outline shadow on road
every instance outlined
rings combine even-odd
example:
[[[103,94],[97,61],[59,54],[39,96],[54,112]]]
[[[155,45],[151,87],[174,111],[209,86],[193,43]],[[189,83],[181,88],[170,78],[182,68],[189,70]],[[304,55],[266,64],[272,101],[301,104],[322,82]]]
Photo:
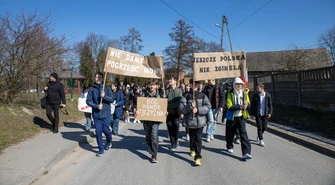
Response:
[[[39,126],[40,128],[51,129],[51,124],[46,121],[43,119],[39,117],[34,116],[36,117],[33,118],[33,122],[34,124]]]

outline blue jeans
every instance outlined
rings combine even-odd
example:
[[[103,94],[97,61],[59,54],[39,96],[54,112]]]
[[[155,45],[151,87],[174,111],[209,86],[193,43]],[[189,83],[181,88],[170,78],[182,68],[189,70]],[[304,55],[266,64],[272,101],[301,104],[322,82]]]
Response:
[[[119,124],[120,118],[114,113],[111,117],[111,126],[114,133],[115,134],[117,135],[118,133]]]
[[[109,127],[110,123],[110,117],[106,117],[108,118],[98,119],[94,119],[95,126],[96,130],[96,137],[99,149],[99,153],[103,153],[104,151],[104,146],[102,136],[102,131],[105,134],[107,143],[111,143],[112,141],[111,132]]]
[[[213,136],[215,133],[216,129],[216,125],[219,108],[215,108],[217,109],[211,109],[208,114],[207,116],[208,120],[207,129],[206,134],[207,132],[207,137]]]
[[[91,117],[92,113],[90,113],[84,112],[84,113],[86,120],[86,127],[85,125],[86,130],[90,130],[92,126],[92,118]]]

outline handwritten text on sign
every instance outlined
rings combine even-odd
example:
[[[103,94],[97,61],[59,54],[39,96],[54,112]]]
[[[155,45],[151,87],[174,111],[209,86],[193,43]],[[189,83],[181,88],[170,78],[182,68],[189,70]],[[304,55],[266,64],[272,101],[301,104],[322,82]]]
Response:
[[[137,100],[137,115],[139,120],[149,121],[166,122],[166,115],[165,117],[167,110],[167,99],[159,98],[152,98],[138,97]]]
[[[237,77],[241,77],[245,76],[246,68],[246,53],[241,51],[242,52],[223,52],[201,53],[194,53],[194,59],[193,63],[194,71],[194,80],[198,81],[199,80],[215,79],[228,78]]]
[[[162,66],[162,56],[143,56],[136,54],[116,49],[110,48],[109,46],[104,69],[104,72],[108,72],[121,75],[128,76],[133,76],[147,78],[154,78],[156,79],[164,77],[164,72]]]

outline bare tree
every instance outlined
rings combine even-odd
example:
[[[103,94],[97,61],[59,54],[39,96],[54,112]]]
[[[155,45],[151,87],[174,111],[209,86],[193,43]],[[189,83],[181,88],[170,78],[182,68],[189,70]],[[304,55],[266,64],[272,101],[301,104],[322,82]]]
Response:
[[[120,42],[119,49],[126,51],[128,51],[128,47],[130,44],[130,40],[128,36],[129,35],[125,35],[125,36],[120,37],[120,41],[119,44]]]
[[[196,41],[195,39],[194,32],[192,28],[192,26],[188,25],[185,21],[181,20],[180,20],[175,23],[175,27],[172,28],[172,32],[169,33],[169,35],[174,44],[167,46],[163,52],[165,57],[164,59],[166,66],[167,67],[176,70],[177,74],[177,83],[179,84],[181,76],[181,72],[184,70],[191,70],[192,68],[192,54],[194,50],[194,45]]]
[[[320,35],[318,38],[318,42],[320,47],[326,48],[328,51],[333,64],[335,64],[335,25],[333,25],[333,27]]]
[[[205,41],[201,38],[196,37],[196,39],[194,40],[196,40],[194,48],[194,52],[223,52],[223,48],[221,48],[221,47],[218,43],[212,42],[207,42]]]
[[[4,103],[8,103],[12,102],[19,92],[24,89],[27,79],[37,76],[37,80],[53,63],[53,62],[62,60],[63,54],[67,51],[64,45],[66,40],[65,36],[56,37],[51,35],[53,28],[52,30],[51,14],[48,13],[41,17],[37,16],[36,10],[34,13],[26,15],[27,14],[22,13],[16,16],[8,14],[4,16],[0,16],[0,49],[0,75],[2,80],[0,80],[0,101]]]
[[[308,60],[308,52],[310,51],[305,48],[301,48],[293,44],[290,47],[291,50],[286,54],[281,56],[282,57],[278,59],[278,61],[283,67],[280,69],[278,70],[283,71],[294,71],[305,70],[310,68],[310,63]]]

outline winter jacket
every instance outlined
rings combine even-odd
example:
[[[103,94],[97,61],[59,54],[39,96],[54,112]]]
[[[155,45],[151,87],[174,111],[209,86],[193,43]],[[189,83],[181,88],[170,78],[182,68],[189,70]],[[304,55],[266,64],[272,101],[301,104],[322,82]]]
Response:
[[[251,110],[250,114],[254,116],[256,116],[260,115],[260,108],[261,104],[260,101],[260,97],[259,93],[255,93],[252,100],[251,105]],[[268,114],[272,114],[273,110],[271,95],[267,92],[265,92],[265,115],[267,118]]]
[[[200,128],[206,126],[207,122],[207,120],[206,116],[210,110],[211,109],[211,105],[209,100],[205,94],[201,92],[195,92],[196,102],[196,104],[198,111],[197,113],[193,114],[192,103],[193,99],[193,95],[190,93],[182,97],[180,102],[179,109],[180,114],[184,114],[184,119],[185,125],[189,128],[193,129]],[[195,115],[194,117],[192,116]]]
[[[241,110],[240,105],[235,103],[236,102],[234,94],[234,89],[232,89],[228,91],[227,96],[226,104],[228,111],[232,111],[233,112],[239,110]],[[242,111],[242,115],[244,119],[248,119],[249,117],[248,109],[250,108],[250,103],[249,97],[248,95],[249,89],[245,89],[243,92],[243,101],[247,101],[247,102],[249,105],[246,109]],[[234,119],[234,118],[235,117],[231,118]]]
[[[141,97],[141,94],[139,93],[140,94],[134,93],[130,95],[130,104],[132,107],[133,108],[137,108],[137,97]]]
[[[182,96],[182,92],[179,88],[175,88],[175,89],[170,88],[166,90],[166,95],[168,99],[168,106],[167,110],[169,114],[178,114],[178,110],[177,112],[180,102],[180,100]]]
[[[119,117],[119,118],[123,116],[123,107],[122,109],[124,102],[124,96],[122,91],[120,89],[117,93],[117,99],[114,98],[116,97],[113,97],[116,102],[116,105],[114,114],[118,117]]]
[[[124,95],[124,104],[123,104],[127,110],[130,106],[130,94],[128,91],[127,95],[125,92]]]
[[[60,105],[62,101],[62,104],[66,104],[65,94],[64,91],[64,87],[62,83],[57,79],[55,82],[51,81],[48,82],[46,86],[49,88],[46,91],[47,94],[46,101],[48,105]]]
[[[110,87],[106,86],[105,85],[104,93],[105,91],[105,95],[102,101],[103,108],[100,110],[98,109],[98,105],[100,104],[102,88],[103,88],[103,84],[94,84],[90,89],[87,96],[86,103],[88,106],[92,107],[92,114],[94,119],[101,119],[106,118],[111,116],[111,106],[110,104],[114,102],[114,100],[112,92]]]
[[[204,92],[207,96],[212,106],[211,108],[214,109],[220,108],[224,108],[225,106],[225,102],[226,98],[225,97],[225,93],[223,89],[217,84],[215,85],[207,85],[204,90]],[[215,95],[215,97],[212,96]],[[214,90],[214,94],[213,92]]]

